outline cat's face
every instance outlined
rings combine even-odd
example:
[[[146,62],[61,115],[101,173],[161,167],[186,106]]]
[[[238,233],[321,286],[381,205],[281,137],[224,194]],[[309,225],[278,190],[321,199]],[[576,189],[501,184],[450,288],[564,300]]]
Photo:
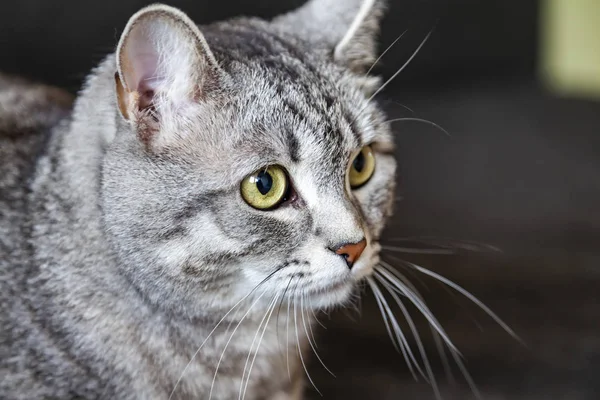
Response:
[[[145,295],[160,305],[194,314],[211,306],[227,306],[254,290],[267,301],[285,294],[286,298],[302,297],[305,307],[327,307],[345,302],[360,281],[371,273],[378,260],[380,233],[392,209],[396,166],[389,129],[380,110],[368,99],[363,76],[332,60],[327,52],[311,51],[308,45],[274,25],[250,20],[208,27],[199,45],[209,56],[171,54],[179,65],[158,72],[120,71],[122,84],[117,97],[125,119],[107,153],[103,170],[103,202],[107,230],[125,263],[125,270]],[[119,59],[121,68],[145,68],[146,61],[135,61],[135,50],[127,53],[128,39],[146,55],[172,30],[174,41],[192,40],[177,30],[184,16],[172,13],[173,20],[162,21],[164,14],[142,16],[131,27],[120,47],[125,59]],[[174,85],[192,79],[192,91]],[[165,84],[151,75],[161,76],[173,74]],[[161,85],[171,85],[159,96]],[[161,33],[152,38],[153,30]]]

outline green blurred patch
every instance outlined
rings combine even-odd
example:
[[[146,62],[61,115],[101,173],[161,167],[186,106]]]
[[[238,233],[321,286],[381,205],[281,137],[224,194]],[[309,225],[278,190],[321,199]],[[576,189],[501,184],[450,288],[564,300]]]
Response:
[[[567,96],[600,98],[600,0],[543,0],[541,14],[541,44],[540,77],[547,87],[558,94]]]

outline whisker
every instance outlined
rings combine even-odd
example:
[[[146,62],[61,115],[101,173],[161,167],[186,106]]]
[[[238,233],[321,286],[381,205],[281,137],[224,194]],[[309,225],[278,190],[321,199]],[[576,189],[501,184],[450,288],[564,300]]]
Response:
[[[323,396],[322,394],[316,386],[311,377],[309,373],[303,358],[301,346],[300,348],[300,342],[298,332],[297,320],[296,301],[296,297],[294,297],[294,322],[296,337],[296,341],[299,354],[301,362],[303,366],[305,372],[310,382],[314,388],[319,394],[319,395]]]
[[[393,46],[407,33],[408,29],[403,32],[385,49],[374,62],[365,74],[365,75],[369,75],[372,70],[377,64]]]
[[[476,398],[481,400],[482,398],[481,394],[479,390],[467,369],[464,363],[456,352],[450,351],[450,353],[461,372],[466,381],[473,393]]]
[[[401,107],[407,111],[414,115],[415,113],[415,111],[411,108],[395,100],[387,99],[383,100],[384,103],[393,103],[396,105]]]
[[[356,115],[353,119],[354,124],[360,116],[362,116],[366,109],[368,108],[371,101],[389,84],[407,67],[418,53],[430,37],[433,32],[432,28],[417,48],[405,63],[385,82],[367,99],[365,105]]]
[[[240,389],[238,399],[242,399],[242,392],[244,385],[244,380],[246,373],[246,369],[250,361],[250,358],[252,354],[252,350],[257,339],[262,326],[272,306],[274,307],[278,299],[278,294],[276,294],[273,299],[269,304],[265,313],[265,314],[261,320],[257,329],[249,350],[247,358],[244,367],[242,377],[240,384]],[[249,381],[249,375],[248,378]]]
[[[428,369],[434,385],[435,385],[435,382],[431,373],[427,356],[421,341],[420,336],[412,318],[409,313],[404,304],[393,289],[393,286],[384,279],[383,278],[381,273],[376,266],[376,272],[375,276],[378,281],[381,282],[388,291],[397,304],[404,316],[415,339],[417,346],[426,366],[426,369]],[[422,299],[421,295],[418,291],[414,286],[410,285],[409,289],[413,291],[415,295]],[[422,371],[420,371],[426,380],[427,379],[424,375]]]
[[[312,342],[308,331],[307,328],[303,310],[304,293],[301,298],[300,311],[304,328],[305,333],[306,333],[309,344],[313,351],[316,357],[323,367],[334,377],[336,377],[334,373],[327,367],[318,354],[316,349]],[[314,336],[313,339],[314,341]]]
[[[362,282],[359,282],[359,289],[357,292],[357,298],[358,296],[357,304],[359,316],[359,318],[362,318],[362,313],[363,307],[362,298],[363,300],[361,293],[363,293],[365,289],[365,285],[364,281],[360,281]]]
[[[401,352],[396,343],[396,340],[393,335],[390,327],[388,321],[387,313],[385,312],[384,311],[381,301],[378,296],[377,291],[376,291],[372,289],[374,296],[378,305],[379,310],[383,320],[388,334],[394,347],[399,354]],[[374,281],[372,284],[372,279],[369,277],[366,279],[370,286],[374,285]]]
[[[480,331],[483,331],[483,327],[481,325],[477,320],[471,311],[462,305],[454,292],[449,289],[448,285],[441,281],[436,279],[436,282],[441,286],[443,290],[447,292],[456,304],[464,310],[467,314]],[[392,255],[385,255],[397,261],[402,265],[406,266],[406,271],[412,274],[414,270],[413,265],[409,262],[401,259]],[[389,270],[395,273],[399,273],[397,270],[388,264]],[[423,281],[417,276],[414,278],[417,279],[424,285]],[[408,279],[403,281],[408,282]],[[383,249],[386,246],[382,246]]]
[[[426,248],[424,249],[414,248],[395,246],[381,245],[382,249],[385,250],[395,252],[411,254],[420,254],[443,255],[451,255],[456,254],[456,251],[451,249],[432,249]]]
[[[434,280],[445,292],[449,294],[455,304],[465,312],[479,330],[484,331],[480,323],[479,323],[474,315],[470,310],[460,303],[456,293],[450,290],[450,288],[438,280]],[[417,274],[418,272],[414,270],[411,266],[405,265],[406,261],[392,255],[386,255],[386,259],[388,257],[400,263],[400,266],[403,266],[405,271],[420,282],[428,291],[430,291],[426,284],[423,281]],[[388,270],[394,274],[404,276],[392,266],[388,264]],[[409,280],[405,278],[399,278],[408,283],[409,283]]]
[[[291,375],[289,361],[289,333],[290,311],[290,301],[288,298],[287,309],[286,331],[286,359],[288,374],[288,376],[291,382]],[[295,286],[294,287],[293,291],[294,293],[299,282],[296,282]],[[295,295],[293,298],[295,303]]]
[[[172,400],[171,399],[187,370],[200,351],[208,340],[217,329],[220,325],[228,316],[231,312],[256,291],[256,289],[270,279],[278,270],[276,270],[270,274],[266,277],[260,282],[247,294],[241,299],[222,317],[211,331],[204,340],[198,348],[184,368],[173,388],[168,399],[168,400]]]
[[[410,287],[416,294],[418,291],[414,285],[412,284],[410,279],[391,265],[383,260],[380,262],[388,267],[388,271],[393,274],[408,285],[410,285]],[[404,270],[413,278],[422,285],[424,289],[430,292],[431,290],[425,281],[421,277],[418,273],[411,268],[405,267]],[[400,262],[400,265],[403,266],[403,260],[395,256],[388,254],[384,254],[385,258],[389,258]],[[445,290],[451,293],[449,289],[445,286]]]
[[[376,279],[378,279],[390,294],[397,304],[405,318],[414,337],[426,370],[428,375],[426,377],[415,359],[414,362],[422,376],[430,383],[434,391],[435,397],[439,399],[440,397],[439,389],[426,352],[419,335],[418,331],[410,314],[397,294],[393,291],[391,287],[380,275],[376,275]]]
[[[453,302],[462,310],[480,331],[483,331],[483,328],[473,313],[460,302],[457,293],[452,291],[448,286],[437,280],[434,281],[451,297]],[[405,271],[411,275],[415,279],[428,291],[430,290],[423,280],[419,277],[418,272],[413,269],[412,267],[405,265],[406,261],[392,255],[385,255],[386,259],[388,257],[400,263],[400,266],[403,266]],[[388,263],[388,271],[393,273],[407,284],[410,284],[410,280],[399,272],[399,271]],[[410,286],[413,291],[417,292],[414,286]]]
[[[427,236],[415,236],[413,237],[408,237],[392,238],[388,240],[396,242],[411,242],[442,247],[443,248],[476,252],[491,252],[502,253],[501,249],[495,246],[483,243],[472,241],[442,238]]]
[[[313,324],[309,322],[308,326],[309,326],[310,332],[309,341],[311,336],[312,338],[312,340],[316,348],[318,348],[313,329]],[[303,310],[302,303],[301,305],[301,311]],[[306,319],[310,319],[308,317],[308,315]],[[304,319],[304,314],[303,316],[303,321]],[[308,310],[305,311],[308,313]],[[308,333],[307,331],[307,335],[308,337]],[[309,309],[313,310],[310,308],[309,308]]]
[[[327,329],[327,327],[319,320],[314,311],[311,307],[310,309],[311,313],[314,319],[323,329]]]
[[[449,349],[451,355],[476,398],[481,399],[481,395],[476,385],[468,371],[464,363],[461,358],[463,356],[457,351],[455,346],[451,345],[448,342],[433,325],[430,325],[436,346],[440,355],[445,370],[451,382],[454,382],[454,378],[452,374],[450,366],[444,350],[444,346],[441,338],[445,342]],[[390,265],[384,262],[383,261],[381,266],[389,273],[402,275]],[[423,268],[403,260],[398,260],[403,263],[412,267],[416,267]],[[378,268],[378,272],[383,273]]]
[[[279,337],[279,318],[282,304],[285,299],[285,296],[288,290],[290,285],[293,278],[293,276],[290,278],[281,298],[278,308],[276,320],[276,333],[278,345],[279,354],[281,354],[281,345]]]
[[[289,336],[290,304],[290,299],[288,299],[287,306],[286,330],[286,361],[289,380],[291,381],[291,376],[289,360]]]
[[[437,385],[430,367],[429,361],[421,341],[420,336],[408,311],[400,299],[390,286],[381,276],[376,274],[375,277],[384,287],[388,291],[395,301],[403,314],[417,343],[418,348],[428,373],[426,376],[417,361],[412,352],[410,352],[411,357],[416,367],[423,378],[437,389]]]
[[[403,122],[418,122],[427,124],[432,126],[439,130],[447,136],[450,137],[452,136],[448,131],[439,125],[431,121],[425,119],[413,117],[405,117],[403,118],[398,118],[385,121],[386,123]]]
[[[431,327],[430,328],[434,342],[442,363],[446,376],[448,380],[451,385],[455,385],[455,379],[445,350],[444,345],[438,333]]]
[[[416,287],[417,286],[413,285],[410,279],[395,268],[390,264],[383,260],[380,260],[380,267],[386,268],[387,272],[391,273],[408,287],[414,294],[420,298],[423,303],[425,302],[424,298]],[[411,269],[406,269],[407,272],[411,274],[411,276],[416,278],[424,287],[428,292],[430,291],[429,287],[421,280],[416,272]],[[392,256],[390,257],[402,261],[402,260]]]
[[[345,307],[341,309],[341,312],[349,319],[353,322],[356,323],[357,321],[356,319],[348,309],[349,308]]]
[[[382,262],[378,271],[383,276],[392,284],[391,288],[409,299],[428,321],[440,334],[444,340],[449,346],[460,354],[460,353],[447,334],[439,322],[432,313],[424,302],[409,289],[406,284],[395,278],[385,266]]]
[[[254,364],[257,357],[260,346],[265,333],[268,327],[268,324],[273,313],[275,309],[275,305],[277,301],[276,297],[272,306],[268,312],[268,316],[263,329],[257,345],[257,349],[256,350],[249,368],[247,376],[243,394],[240,400],[244,400],[247,390],[250,378],[250,375]],[[243,377],[242,382],[243,384]]]
[[[369,283],[377,301],[380,306],[380,310],[383,316],[384,309],[392,325],[395,335],[395,340],[400,347],[399,353],[401,352],[410,371],[416,381],[418,381],[417,375],[415,374],[411,360],[414,360],[415,365],[424,378],[425,376],[421,371],[419,366],[414,357],[405,336],[394,317],[392,312],[383,294],[379,289],[375,281],[370,276],[367,279]],[[388,333],[394,344],[394,337],[386,322],[386,328],[388,328]],[[398,347],[396,347],[397,351]]]
[[[409,265],[418,271],[424,274],[436,279],[457,291],[477,305],[485,312],[508,333],[514,338],[523,344],[525,344],[520,337],[498,316],[480,300],[461,286],[446,278],[434,272],[415,264],[404,261]]]
[[[358,316],[359,319],[362,315],[361,314],[361,308],[360,310],[361,302],[360,304],[361,299],[359,295],[357,294],[352,294],[350,300],[351,298],[351,308]],[[350,308],[350,306],[347,307]]]
[[[373,95],[368,98],[367,103],[371,101],[374,98],[390,83],[405,69],[419,52],[424,45],[428,41],[433,31],[432,29],[426,36],[417,48],[409,58],[392,76],[375,91]]]
[[[220,365],[222,361],[227,348],[233,337],[238,329],[245,318],[250,312],[251,310],[267,291],[265,289],[250,306],[244,315],[243,315],[231,334],[225,345],[217,364],[211,385],[209,396],[209,400],[211,399],[214,386]]]

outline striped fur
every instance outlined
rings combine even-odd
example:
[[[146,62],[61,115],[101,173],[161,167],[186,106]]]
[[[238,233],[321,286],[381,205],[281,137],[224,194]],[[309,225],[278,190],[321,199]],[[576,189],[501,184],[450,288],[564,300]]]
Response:
[[[64,96],[51,89],[0,83],[0,114],[0,168],[1,290],[0,397],[4,399],[55,398],[183,399],[200,398],[234,399],[242,392],[249,355],[256,352],[253,340],[267,314],[263,340],[247,384],[246,399],[299,399],[303,372],[298,351],[306,347],[311,310],[343,305],[378,260],[380,234],[393,202],[395,164],[389,130],[379,107],[366,99],[375,79],[363,76],[365,61],[374,55],[375,20],[382,12],[379,4],[356,21],[361,1],[345,1],[346,13],[332,13],[328,38],[345,39],[343,49],[323,51],[329,45],[306,19],[307,9],[325,19],[329,0],[313,0],[308,6],[271,22],[246,18],[204,26],[199,34],[182,13],[164,6],[153,6],[146,29],[161,26],[160,43],[180,43],[176,53],[161,47],[160,63],[171,63],[164,72],[191,76],[159,76],[152,108],[122,110],[117,103],[116,71],[129,91],[132,77],[124,73],[119,54],[109,56],[90,76],[70,114]],[[246,205],[239,194],[240,181],[249,173],[273,163],[287,168],[298,200],[270,212],[259,211]],[[377,156],[376,172],[368,184],[352,192],[345,176],[354,153],[366,144],[372,144]],[[365,235],[369,245],[351,271],[341,257],[328,250],[340,243],[358,241]],[[193,97],[164,85],[191,84]],[[195,64],[181,68],[173,68],[184,59]],[[352,24],[358,27],[350,37],[344,36]]]

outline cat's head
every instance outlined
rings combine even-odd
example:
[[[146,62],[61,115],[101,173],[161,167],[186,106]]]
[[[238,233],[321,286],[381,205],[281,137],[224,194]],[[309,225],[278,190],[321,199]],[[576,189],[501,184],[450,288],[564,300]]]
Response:
[[[161,5],[145,8],[131,18],[119,43],[116,58],[115,109],[119,108],[119,128],[104,160],[102,193],[105,227],[122,260],[123,269],[141,293],[157,305],[194,315],[208,308],[229,306],[253,290],[267,302],[275,297],[302,298],[305,306],[322,307],[343,303],[379,260],[379,235],[392,209],[396,166],[390,132],[382,113],[370,98],[379,81],[366,75],[374,60],[381,4],[371,0],[312,0],[300,9],[267,22],[256,19],[237,19],[199,29],[184,13]]]

